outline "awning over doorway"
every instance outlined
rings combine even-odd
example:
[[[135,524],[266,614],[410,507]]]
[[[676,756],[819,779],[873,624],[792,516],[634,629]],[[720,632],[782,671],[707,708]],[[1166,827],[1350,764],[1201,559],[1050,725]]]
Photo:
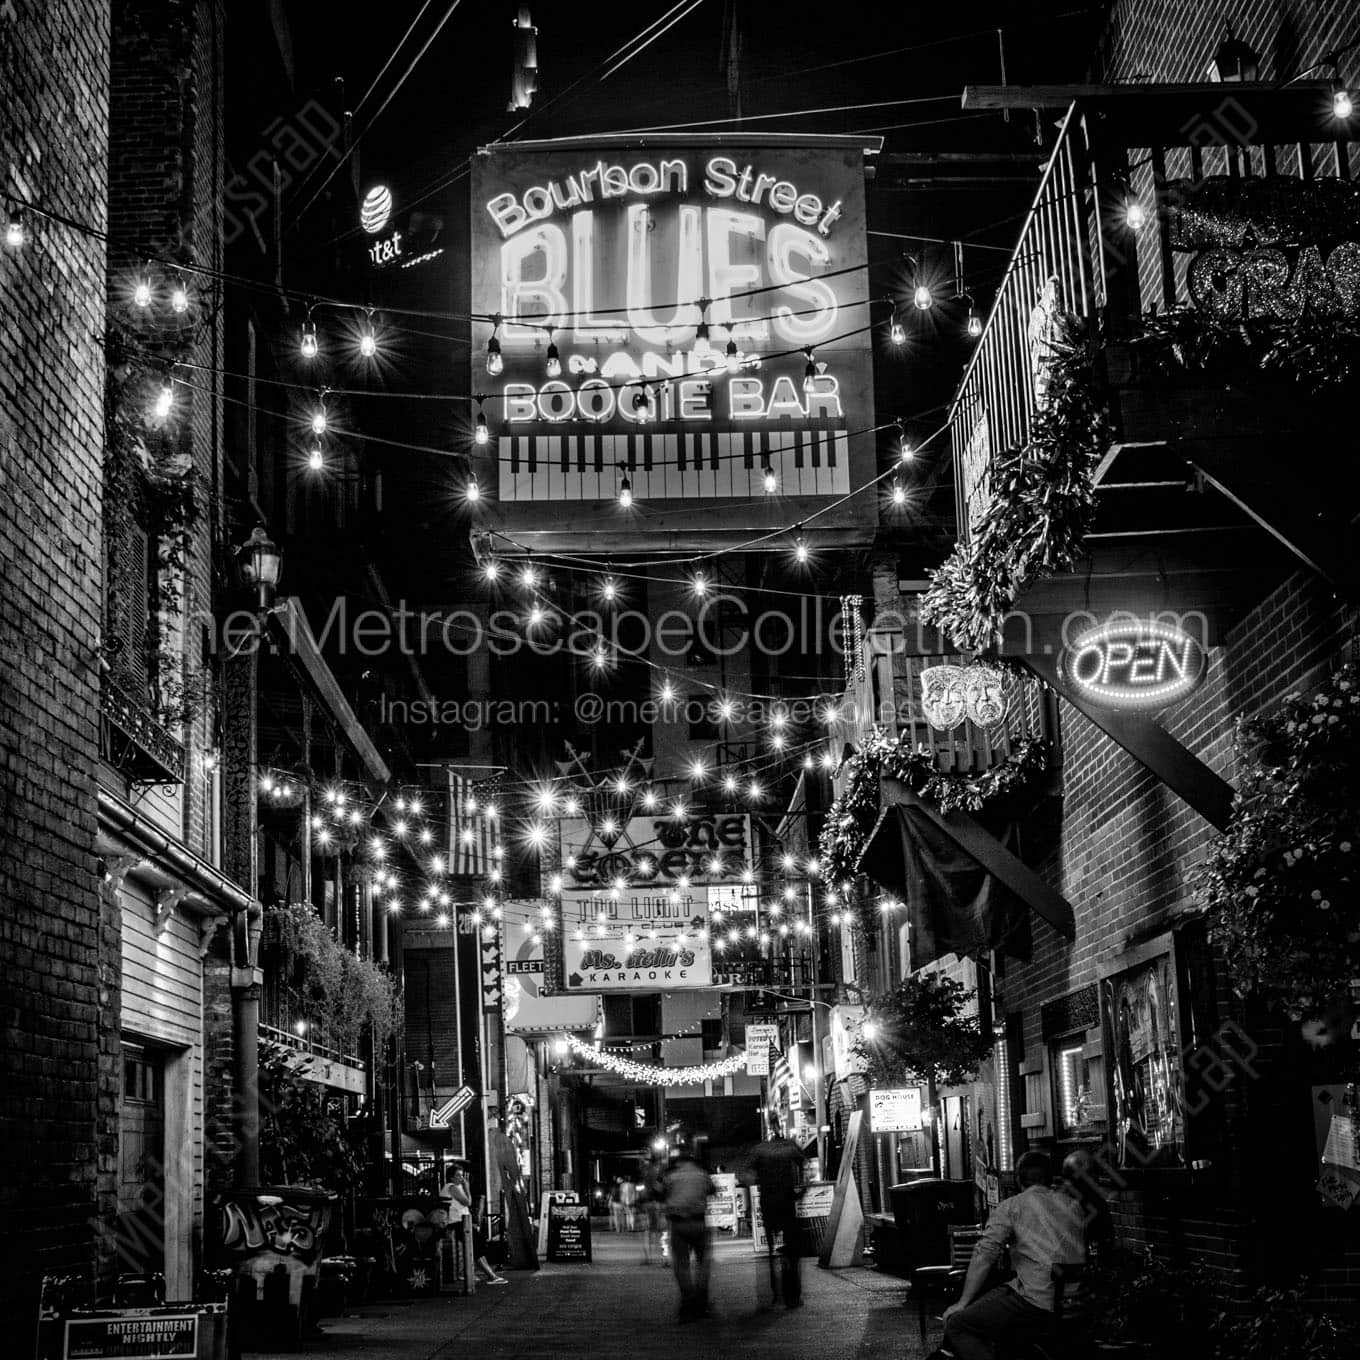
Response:
[[[1030,958],[1030,911],[1035,911],[1069,939],[1075,934],[1072,906],[1003,844],[1009,833],[1003,830],[1001,839],[960,809],[943,814],[896,781],[884,780],[884,809],[859,861],[860,871],[903,899],[911,929],[911,964],[920,968],[951,952],[966,956],[992,948],[1021,959]]]

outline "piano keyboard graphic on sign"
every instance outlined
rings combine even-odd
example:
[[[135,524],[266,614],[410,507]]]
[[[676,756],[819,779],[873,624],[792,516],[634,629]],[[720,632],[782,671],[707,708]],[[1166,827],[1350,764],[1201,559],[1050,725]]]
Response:
[[[682,499],[750,499],[764,496],[763,463],[768,460],[778,479],[778,493],[784,496],[835,496],[850,492],[848,438],[846,430],[811,431],[517,436],[499,437],[499,498],[502,502],[613,499],[625,474],[635,497],[641,500]]]

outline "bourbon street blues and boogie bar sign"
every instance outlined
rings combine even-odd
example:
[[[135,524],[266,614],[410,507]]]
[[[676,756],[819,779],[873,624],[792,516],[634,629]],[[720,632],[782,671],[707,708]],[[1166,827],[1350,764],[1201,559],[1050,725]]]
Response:
[[[864,154],[878,150],[878,138],[656,137],[527,143],[484,149],[474,158],[471,197],[471,311],[501,323],[474,322],[472,393],[480,396],[491,439],[474,460],[482,486],[492,488],[501,527],[530,546],[625,545],[630,540],[677,547],[799,522],[874,476],[870,313],[864,211]],[[877,508],[867,495],[818,517],[815,530],[824,541],[868,541]],[[489,375],[484,342],[495,333],[504,368]],[[627,513],[617,502],[625,478],[636,509]]]
[[[709,896],[711,887],[741,883],[751,872],[749,816],[720,814],[678,821],[667,817],[633,817],[618,827],[597,827],[584,818],[561,821],[563,978],[567,991],[618,992],[712,987],[713,981]]]

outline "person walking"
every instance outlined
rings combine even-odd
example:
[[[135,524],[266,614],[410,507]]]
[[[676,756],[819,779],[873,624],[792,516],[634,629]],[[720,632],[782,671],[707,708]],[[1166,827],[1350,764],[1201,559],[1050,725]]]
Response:
[[[1051,1271],[1056,1264],[1080,1264],[1085,1261],[1087,1212],[1076,1185],[1066,1180],[1059,1189],[1051,1188],[1052,1164],[1046,1154],[1028,1151],[1015,1165],[1021,1191],[993,1208],[987,1226],[972,1253],[959,1301],[945,1310],[945,1352],[961,1360],[994,1360],[999,1341],[1012,1342],[1048,1333],[1053,1325],[1055,1294]],[[1011,1281],[984,1292],[991,1270],[1007,1246],[1015,1276]]]
[[[622,1233],[624,1229],[624,1209],[622,1195],[622,1181],[621,1177],[615,1177],[612,1182],[609,1194],[609,1206],[612,1232]]]
[[[706,1222],[707,1201],[717,1191],[712,1179],[687,1148],[683,1148],[661,1179],[661,1197],[669,1224],[671,1260],[680,1295],[679,1322],[695,1321],[707,1314],[711,1244]]]
[[[637,1221],[638,1186],[631,1175],[623,1179],[620,1189],[620,1199],[625,1229],[630,1233],[636,1231]]]
[[[642,1187],[638,1197],[643,1219],[643,1265],[651,1264],[654,1254],[659,1263],[664,1264],[664,1256],[661,1244],[662,1192],[662,1180],[666,1165],[664,1158],[654,1153],[643,1165]]]
[[[802,1306],[800,1271],[801,1234],[797,1216],[797,1201],[801,1194],[805,1158],[797,1144],[783,1135],[778,1121],[771,1121],[769,1140],[759,1144],[751,1155],[749,1176],[759,1193],[761,1213],[772,1250],[776,1233],[781,1237],[781,1292],[785,1306],[790,1309]]]
[[[475,1267],[486,1285],[504,1285],[509,1282],[487,1262],[485,1241],[475,1222],[471,1194],[465,1171],[455,1164],[450,1171],[448,1179],[440,1189],[440,1197],[444,1205],[447,1226],[451,1236],[461,1234],[467,1251],[472,1251]]]

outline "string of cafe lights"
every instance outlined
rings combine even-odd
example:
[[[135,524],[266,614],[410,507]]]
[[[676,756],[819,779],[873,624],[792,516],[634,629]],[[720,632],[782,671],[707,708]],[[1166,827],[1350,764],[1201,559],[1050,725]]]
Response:
[[[373,326],[376,314],[458,323],[517,326],[547,333],[564,329],[562,322],[579,318],[628,314],[628,305],[556,312],[551,319],[409,307],[351,300],[307,290],[287,288],[195,262],[169,259],[150,255],[135,278],[131,291],[134,307],[150,309],[169,280],[172,308],[188,309],[192,301],[185,279],[198,278],[232,285],[296,303],[306,312],[298,330],[298,356],[310,362],[323,352],[315,316],[321,309],[354,315],[360,324],[356,345],[362,358],[373,359],[379,354],[380,340]],[[23,223],[24,213],[39,217],[111,245],[113,234],[38,203],[7,197],[6,245],[16,250],[28,243],[31,234]],[[731,292],[717,299],[700,296],[664,304],[664,310],[698,309],[702,326],[704,309],[714,304],[764,295],[785,288],[787,284],[770,284]],[[890,262],[887,258],[862,262],[817,274],[819,281],[872,270]],[[920,310],[929,310],[938,300],[935,290],[918,277],[912,288],[912,303]],[[737,326],[826,310],[817,308],[798,313],[785,309],[762,318],[741,318]],[[476,400],[478,396],[462,397],[452,394],[428,394],[444,400]],[[969,296],[960,278],[954,297]],[[971,247],[975,242],[951,241],[956,248]],[[845,306],[871,305],[875,299],[868,298]],[[163,275],[159,288],[153,270]],[[671,328],[687,330],[688,324]]]
[[[288,771],[265,767],[257,779],[260,797],[277,810],[299,808],[307,790],[312,793],[311,829],[323,853],[359,848],[378,870],[378,893],[400,891],[400,883],[384,862],[401,847],[414,857],[421,847],[430,851],[429,872],[434,882],[427,881],[419,909],[450,906],[453,891],[437,881],[455,872],[443,849],[432,849],[437,835],[424,810],[426,802],[436,803],[440,796],[436,790],[408,791],[374,799],[363,786],[336,780],[313,790],[308,779]],[[479,812],[486,820],[502,825],[515,818],[500,811],[500,799],[509,800],[514,791],[501,781],[497,797]],[[522,824],[525,843],[541,851],[547,844],[546,824],[526,821]],[[547,812],[543,780],[518,781],[526,793],[532,789],[539,814]],[[562,816],[580,815],[581,800],[568,792],[560,798]],[[682,800],[676,800],[664,814],[683,822],[693,814]],[[755,773],[785,762],[780,758],[761,760],[751,759],[741,763]],[[372,826],[377,814],[386,807],[390,808],[382,834]],[[649,788],[638,801],[643,810],[660,804],[648,797]],[[499,842],[490,846],[492,859],[499,862],[505,851]],[[501,880],[499,864],[486,875],[494,888]],[[717,872],[720,853],[711,856],[705,872]],[[560,894],[562,885],[560,876],[555,876],[550,890]],[[675,782],[651,777],[638,785]],[[399,902],[388,904],[390,909],[401,910]],[[478,812],[474,802],[469,811]],[[754,881],[746,874],[742,881]],[[619,891],[617,883],[609,891]]]
[[[574,1055],[637,1083],[656,1086],[698,1085],[735,1075],[745,1070],[747,1056],[743,1053],[709,1064],[693,1066],[665,1067],[637,1062],[617,1055],[613,1051],[586,1042],[569,1032],[565,1037],[568,1048]]]

